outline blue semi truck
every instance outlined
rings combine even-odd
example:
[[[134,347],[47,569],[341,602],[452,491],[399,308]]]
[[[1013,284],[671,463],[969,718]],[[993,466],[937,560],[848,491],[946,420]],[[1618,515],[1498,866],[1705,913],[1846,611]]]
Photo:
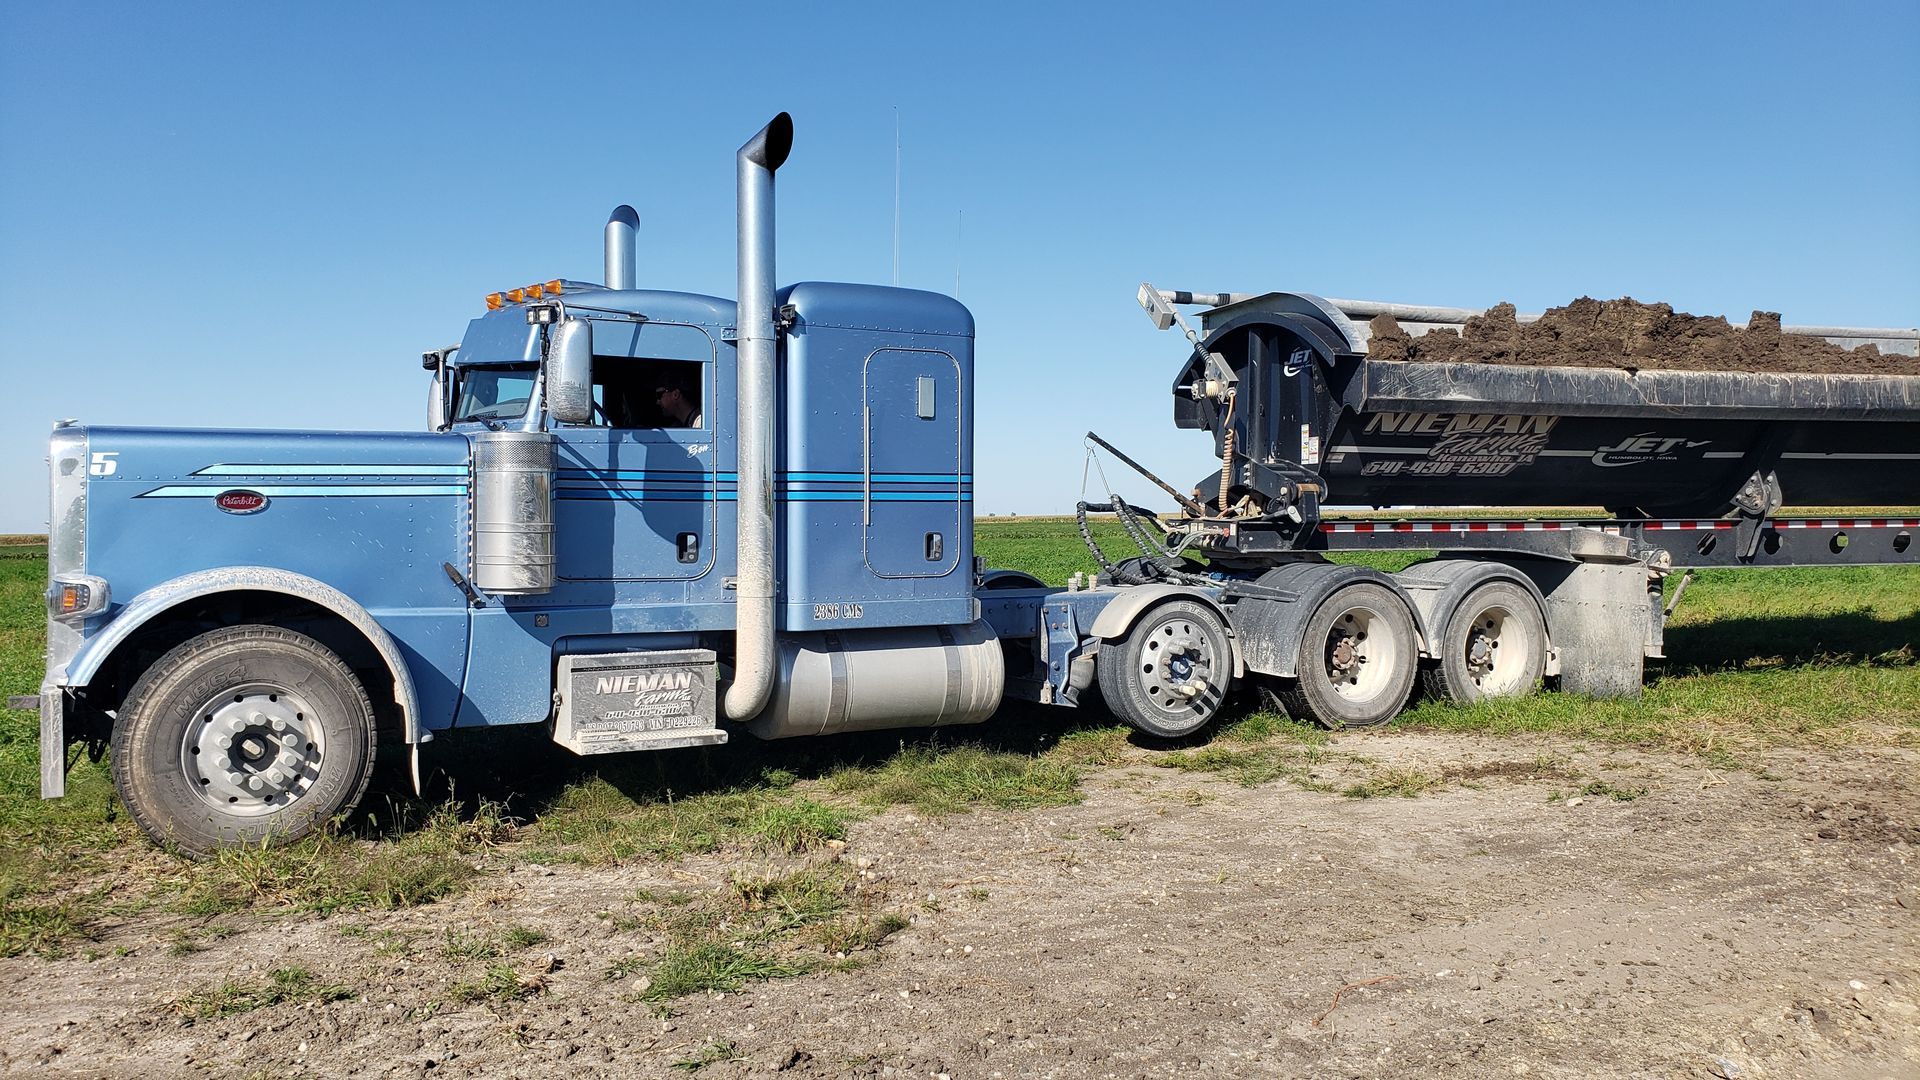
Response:
[[[59,427],[51,436],[47,671],[39,696],[43,796],[60,796],[75,746],[109,753],[119,795],[147,834],[188,854],[300,838],[357,802],[381,753],[409,754],[417,783],[420,746],[464,729],[538,724],[581,755],[721,744],[742,731],[764,738],[982,722],[1009,698],[1075,706],[1096,688],[1106,707],[1153,737],[1178,738],[1207,724],[1239,683],[1260,687],[1298,715],[1335,727],[1382,723],[1401,709],[1419,684],[1461,700],[1528,691],[1549,676],[1567,691],[1636,693],[1644,657],[1659,655],[1662,580],[1679,566],[1821,561],[1835,531],[1869,535],[1843,561],[1910,561],[1907,519],[1847,522],[1799,533],[1770,517],[1778,499],[1691,525],[1728,543],[1669,552],[1660,519],[1403,528],[1321,520],[1328,482],[1314,466],[1342,458],[1341,425],[1412,399],[1366,396],[1364,339],[1336,303],[1292,293],[1207,299],[1209,331],[1174,384],[1177,423],[1212,428],[1223,470],[1177,498],[1184,512],[1168,523],[1116,497],[1078,512],[1115,514],[1139,549],[1119,558],[1088,541],[1101,572],[1064,590],[980,566],[973,553],[973,318],[957,301],[927,292],[851,284],[775,284],[773,181],[793,142],[784,113],[739,149],[739,300],[636,287],[633,211],[621,206],[606,224],[604,285],[557,279],[490,295],[457,346],[429,352],[431,430],[414,434]],[[1553,424],[1513,420],[1526,406],[1466,401],[1461,383],[1441,414],[1545,448]],[[1385,545],[1440,548],[1440,555],[1397,575],[1328,561],[1329,550]],[[1895,442],[1911,438],[1920,379],[1847,390],[1872,397]],[[1143,290],[1142,300],[1164,327],[1193,296]],[[1789,421],[1809,402],[1755,401],[1739,407]],[[1449,430],[1452,419],[1394,426]]]

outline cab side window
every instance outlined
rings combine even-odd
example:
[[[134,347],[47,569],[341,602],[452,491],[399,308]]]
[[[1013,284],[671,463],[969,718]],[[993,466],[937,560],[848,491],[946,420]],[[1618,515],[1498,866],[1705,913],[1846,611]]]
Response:
[[[703,366],[700,362],[596,355],[593,362],[594,425],[628,429],[658,428],[679,429],[704,427]]]

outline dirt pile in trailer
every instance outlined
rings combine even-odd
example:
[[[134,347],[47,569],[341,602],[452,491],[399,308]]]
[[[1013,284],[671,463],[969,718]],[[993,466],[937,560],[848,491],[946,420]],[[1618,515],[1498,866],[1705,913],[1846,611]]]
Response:
[[[1745,328],[1733,327],[1724,317],[1704,317],[1678,312],[1665,303],[1646,304],[1629,298],[1604,301],[1582,297],[1563,307],[1550,308],[1537,321],[1519,323],[1514,305],[1504,302],[1467,321],[1462,330],[1440,329],[1413,338],[1389,315],[1376,316],[1370,324],[1369,358],[1440,363],[1463,363],[1716,371],[1920,375],[1920,359],[1884,353],[1870,344],[1849,350],[1819,338],[1782,333],[1779,313],[1755,311]]]

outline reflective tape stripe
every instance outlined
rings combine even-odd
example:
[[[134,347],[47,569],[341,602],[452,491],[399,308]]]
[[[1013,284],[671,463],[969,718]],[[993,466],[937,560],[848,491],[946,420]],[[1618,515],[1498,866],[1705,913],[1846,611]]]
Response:
[[[393,463],[371,464],[315,464],[269,463],[251,464],[222,463],[205,467],[192,474],[196,476],[263,476],[286,477],[327,476],[465,476],[469,470],[467,464],[415,464]]]
[[[1576,528],[1590,528],[1613,532],[1634,528],[1650,531],[1674,531],[1731,530],[1738,527],[1739,521],[1725,519],[1689,520],[1648,520],[1419,522],[1324,522],[1317,528],[1323,533],[1457,533],[1558,531]],[[1766,524],[1773,529],[1811,529],[1920,528],[1920,519],[1871,518],[1867,519],[1773,519]]]
[[[245,490],[272,498],[295,497],[410,497],[465,496],[468,490],[467,485],[259,485],[230,484],[226,485],[178,485],[161,487],[139,494],[136,498],[189,498],[210,497],[230,490]]]

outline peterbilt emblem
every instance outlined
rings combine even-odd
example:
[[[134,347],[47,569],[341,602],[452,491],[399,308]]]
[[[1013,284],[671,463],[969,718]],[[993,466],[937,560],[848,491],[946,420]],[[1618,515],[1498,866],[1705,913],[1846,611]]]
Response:
[[[218,509],[227,513],[241,515],[257,513],[268,507],[270,501],[267,496],[255,491],[236,489],[219,493],[214,500]]]

